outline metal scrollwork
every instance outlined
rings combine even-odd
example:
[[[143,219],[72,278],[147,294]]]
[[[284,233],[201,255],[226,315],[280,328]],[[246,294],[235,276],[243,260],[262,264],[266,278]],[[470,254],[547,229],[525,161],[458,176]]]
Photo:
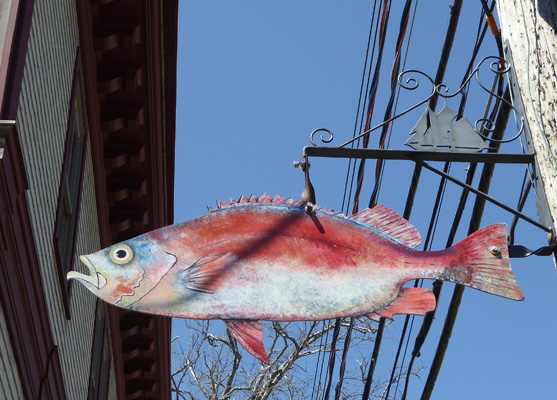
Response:
[[[310,133],[310,140],[313,146],[317,148],[317,146],[313,139],[315,134],[319,132],[326,132],[329,134],[329,138],[324,138],[323,135],[320,135],[320,139],[322,143],[330,143],[334,138],[333,132],[328,129],[324,128],[319,128]]]
[[[482,59],[470,73],[456,92],[450,93],[448,85],[441,83],[436,85],[434,80],[430,76],[423,72],[418,70],[407,70],[400,73],[397,79],[398,83],[402,89],[412,91],[420,88],[420,80],[427,80],[431,85],[432,90],[426,98],[395,116],[364,132],[337,147],[342,148],[352,144],[363,137],[429,102],[436,96],[443,98],[445,100],[453,98],[459,95],[465,95],[472,78],[475,78],[481,88],[495,98],[511,107],[515,115],[519,115],[517,109],[508,101],[500,95],[486,87],[481,81],[480,76],[480,72],[485,64],[490,61],[489,66],[490,71],[497,75],[502,79],[504,74],[508,73],[511,67],[504,59],[494,56],[489,56]],[[503,140],[499,140],[491,138],[485,135],[493,132],[494,126],[494,122],[488,118],[481,118],[475,121],[474,127],[478,135],[485,140],[501,143],[506,143],[514,141],[521,136],[524,130],[524,123],[523,118],[520,118],[520,126],[516,135],[509,139]],[[333,140],[334,136],[332,132],[325,128],[320,128],[313,131],[310,136],[310,140],[313,146],[318,147],[314,141],[314,135],[319,132],[323,131],[328,133],[329,137],[325,138],[320,134],[320,139],[322,143],[329,143]]]
[[[418,79],[411,77],[407,78],[405,82],[403,80],[404,77],[409,74],[417,74],[425,78],[431,83],[432,89],[431,95],[435,94],[434,93],[435,87],[434,80],[422,71],[416,70],[407,70],[400,73],[397,79],[398,83],[403,89],[408,90],[417,90],[420,85]]]

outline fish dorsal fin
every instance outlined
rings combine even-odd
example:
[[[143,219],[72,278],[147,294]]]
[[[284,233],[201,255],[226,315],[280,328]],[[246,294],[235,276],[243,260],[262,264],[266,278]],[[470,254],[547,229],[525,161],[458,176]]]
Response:
[[[181,280],[184,286],[191,290],[207,293],[214,293],[223,277],[225,270],[237,261],[237,257],[230,253],[225,254],[205,256],[186,269],[179,272],[178,276]]]
[[[259,197],[252,195],[248,197],[242,196],[237,200],[231,198],[228,203],[221,201],[216,202],[218,208],[208,207],[211,212],[221,209],[231,207],[251,205],[281,205],[293,207],[302,207],[303,205],[302,201],[297,201],[291,198],[286,199],[279,195],[275,195],[274,197],[270,197],[266,192],[263,195]]]
[[[258,321],[234,320],[225,320],[228,329],[233,336],[248,352],[261,361],[266,364],[270,364],[264,348],[262,332],[263,332],[263,325]]]
[[[381,317],[392,319],[394,314],[426,315],[424,314],[434,310],[436,306],[436,300],[432,291],[425,288],[402,288],[399,294],[395,300],[385,307],[365,315],[376,322]]]
[[[421,237],[417,229],[406,220],[393,211],[382,205],[378,205],[370,209],[369,208],[351,216],[349,218],[369,225],[383,232],[395,241],[400,244],[413,248],[421,244]]]

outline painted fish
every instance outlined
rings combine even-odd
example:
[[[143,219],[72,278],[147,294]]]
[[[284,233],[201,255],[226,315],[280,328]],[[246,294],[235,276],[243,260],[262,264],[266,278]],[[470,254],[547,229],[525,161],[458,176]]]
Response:
[[[438,279],[464,285],[489,293],[516,300],[524,299],[509,265],[506,226],[502,224],[489,226],[471,235],[453,247],[440,251],[429,252],[413,250],[421,241],[420,235],[410,223],[385,207],[377,206],[347,217],[316,206],[313,213],[307,213],[302,202],[264,195],[221,204],[205,216],[150,232],[81,258],[90,271],[90,276],[71,271],[67,278],[78,280],[97,296],[117,306],[137,311],[182,318],[223,320],[233,335],[250,353],[263,362],[268,362],[262,339],[262,320],[275,321],[321,320],[344,317],[392,318],[394,314],[410,314],[423,315],[435,308],[436,302],[431,290],[423,288],[403,288],[406,282],[416,279]]]

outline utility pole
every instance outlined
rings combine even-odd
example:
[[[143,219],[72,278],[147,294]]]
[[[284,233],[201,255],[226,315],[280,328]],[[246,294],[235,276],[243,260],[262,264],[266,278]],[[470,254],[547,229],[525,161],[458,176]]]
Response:
[[[511,56],[514,79],[513,92],[516,102],[521,99],[530,149],[536,153],[537,194],[540,201],[538,206],[541,222],[555,231],[557,224],[557,59],[557,2],[553,0],[498,0],[497,5],[501,29],[501,34],[506,57]]]

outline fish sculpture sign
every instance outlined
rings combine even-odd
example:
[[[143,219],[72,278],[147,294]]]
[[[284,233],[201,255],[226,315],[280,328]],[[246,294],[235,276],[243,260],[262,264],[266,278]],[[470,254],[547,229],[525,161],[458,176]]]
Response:
[[[420,235],[410,223],[381,205],[347,217],[316,206],[310,213],[301,202],[265,195],[261,197],[242,198],[229,204],[221,203],[206,216],[153,231],[81,258],[90,271],[90,276],[73,271],[68,273],[68,279],[76,279],[97,296],[114,305],[136,311],[182,318],[223,320],[233,335],[246,350],[263,362],[269,362],[263,345],[261,321],[295,321],[318,320],[346,317],[392,318],[394,314],[423,315],[436,307],[435,297],[428,288],[403,288],[408,281],[416,279],[434,279],[452,282],[511,299],[522,301],[523,297],[510,267],[506,242],[507,234],[505,224],[491,225],[471,235],[452,247],[441,251],[428,252],[413,250],[421,241]]]

